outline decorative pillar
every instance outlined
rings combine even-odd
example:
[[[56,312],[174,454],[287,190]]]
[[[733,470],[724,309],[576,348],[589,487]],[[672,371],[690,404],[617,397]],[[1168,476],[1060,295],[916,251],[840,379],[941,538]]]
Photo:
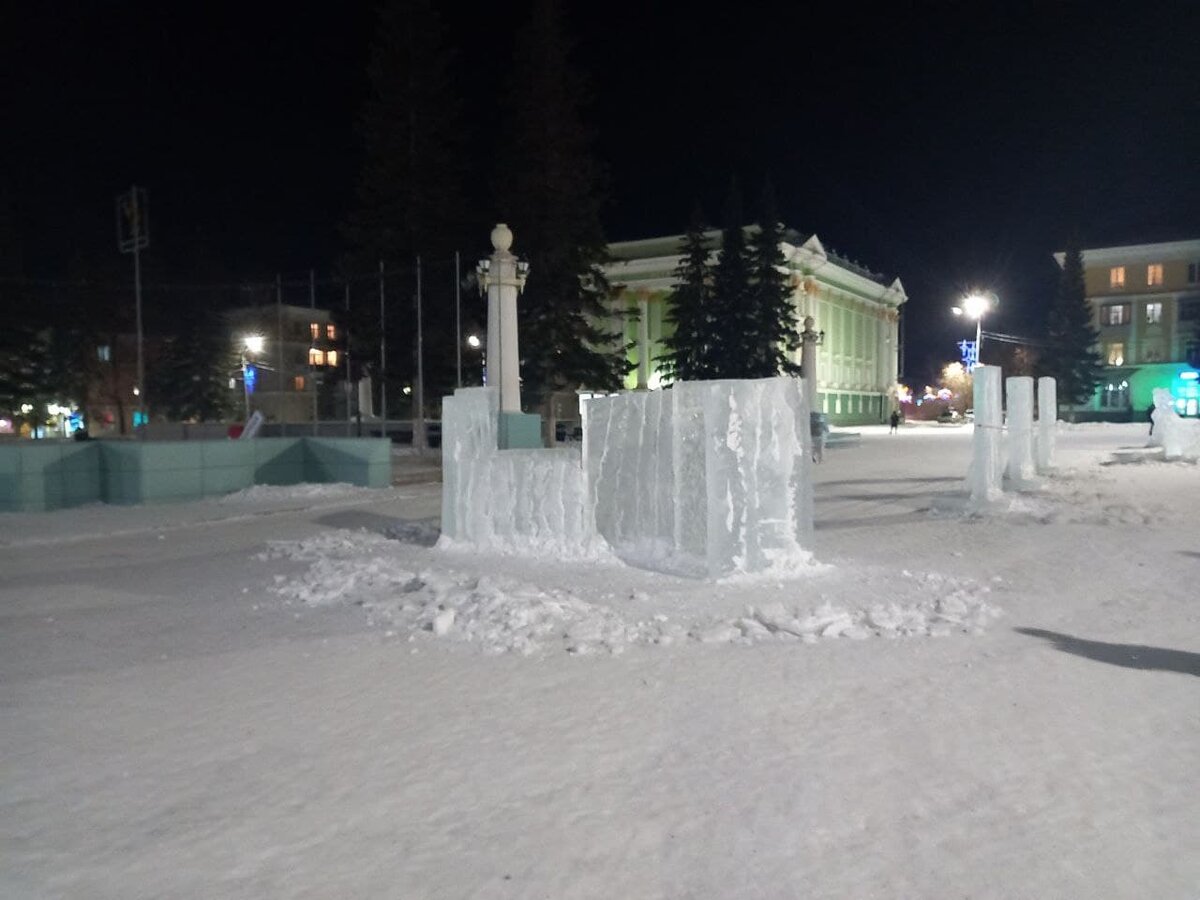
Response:
[[[1054,468],[1057,412],[1056,378],[1043,376],[1038,379],[1038,413],[1036,451],[1036,467],[1039,474],[1046,474]]]
[[[649,341],[648,332],[648,300],[645,293],[640,293],[638,299],[638,322],[637,327],[638,361],[637,389],[642,390],[647,390],[650,376]]]
[[[498,444],[501,449],[541,447],[541,416],[521,414],[517,298],[527,280],[529,269],[528,263],[517,259],[510,251],[514,237],[507,225],[500,223],[490,232],[494,253],[478,263],[477,271],[481,292],[486,291],[488,299],[487,370],[487,385],[497,389],[499,413]]]
[[[490,234],[494,251],[491,257],[481,261],[477,270],[480,277],[481,289],[486,289],[488,300],[487,360],[489,385],[500,388],[500,412],[520,412],[519,349],[518,339],[517,296],[524,286],[528,273],[528,265],[510,252],[514,236],[506,224],[498,223]]]
[[[1006,379],[1007,394],[1008,444],[1007,476],[1012,486],[1016,487],[1033,480],[1034,471],[1033,448],[1033,378],[1028,376],[1011,376]]]
[[[801,355],[801,374],[804,380],[805,401],[810,412],[818,412],[817,399],[817,348],[823,337],[823,332],[816,331],[813,316],[808,316],[804,318],[803,329],[800,336],[802,344]]]
[[[1001,436],[1003,429],[1001,403],[1001,369],[997,366],[980,365],[973,371],[975,420],[973,439],[973,452],[968,478],[972,504],[978,508],[1000,497],[1002,464],[1000,456]]]

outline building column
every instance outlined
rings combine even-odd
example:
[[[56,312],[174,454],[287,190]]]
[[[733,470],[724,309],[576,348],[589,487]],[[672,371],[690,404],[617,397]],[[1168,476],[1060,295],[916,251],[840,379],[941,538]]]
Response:
[[[647,390],[650,372],[648,325],[648,300],[645,292],[640,292],[638,298],[638,312],[637,335],[638,354],[637,385],[638,390]]]

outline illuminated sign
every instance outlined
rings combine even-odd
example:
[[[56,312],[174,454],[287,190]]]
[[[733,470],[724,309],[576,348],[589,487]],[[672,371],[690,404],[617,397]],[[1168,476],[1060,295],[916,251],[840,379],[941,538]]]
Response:
[[[960,350],[962,363],[968,371],[972,371],[978,364],[978,347],[977,342],[964,340],[957,343]]]

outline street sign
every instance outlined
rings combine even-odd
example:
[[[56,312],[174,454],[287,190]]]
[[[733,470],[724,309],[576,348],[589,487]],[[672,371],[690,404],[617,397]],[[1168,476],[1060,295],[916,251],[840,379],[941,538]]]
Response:
[[[133,187],[127,192],[118,196],[116,203],[118,243],[121,253],[129,253],[145,249],[149,242],[149,225],[147,196],[144,188]]]

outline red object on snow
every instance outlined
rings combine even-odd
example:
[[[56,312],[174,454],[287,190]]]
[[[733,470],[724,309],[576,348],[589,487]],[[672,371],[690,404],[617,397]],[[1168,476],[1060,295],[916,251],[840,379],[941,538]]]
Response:
[[[236,439],[240,437],[244,429],[244,425],[236,423],[229,426],[227,433],[228,437],[232,439]]]

